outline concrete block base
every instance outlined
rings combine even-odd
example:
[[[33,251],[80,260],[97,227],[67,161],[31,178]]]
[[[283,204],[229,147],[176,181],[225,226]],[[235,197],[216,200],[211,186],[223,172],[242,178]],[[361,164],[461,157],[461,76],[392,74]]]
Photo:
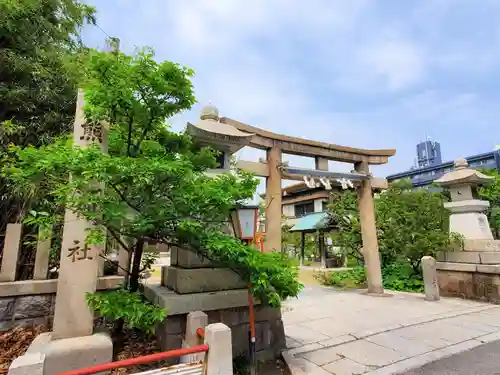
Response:
[[[182,268],[217,268],[221,266],[216,263],[211,261],[206,258],[202,257],[196,253],[176,246],[171,246],[170,258],[171,260],[170,265]]]
[[[44,367],[45,355],[39,352],[37,353],[28,353],[17,358],[13,361],[8,370],[8,375],[44,375]]]
[[[457,270],[438,270],[437,275],[440,295],[447,297],[457,297],[465,299],[469,299],[482,301],[496,304],[500,304],[500,275],[492,273],[472,272]]]
[[[18,358],[14,361],[9,369],[9,375],[54,375],[95,365],[111,362],[113,354],[113,346],[111,338],[103,332],[89,336],[56,340],[51,340],[51,334],[42,334],[35,339],[25,355]],[[39,371],[43,368],[43,372]]]
[[[202,311],[208,315],[208,324],[217,323],[222,323],[231,328],[232,345],[233,355],[248,354],[248,332],[249,328],[248,293],[247,289],[215,292],[211,293],[178,294],[159,285],[144,285],[144,293],[147,299],[168,309],[168,316],[156,329],[157,342],[163,351],[181,348],[186,331],[187,313],[194,311]],[[285,334],[281,314],[281,310],[261,305],[255,300],[256,344],[257,356],[258,360],[268,360],[279,356],[282,350],[286,347]],[[169,364],[176,364],[179,359],[173,359]]]
[[[246,284],[237,273],[225,268],[208,268],[188,269],[170,266],[166,266],[162,268],[162,285],[180,294],[212,292],[227,290],[241,289],[246,287]]]

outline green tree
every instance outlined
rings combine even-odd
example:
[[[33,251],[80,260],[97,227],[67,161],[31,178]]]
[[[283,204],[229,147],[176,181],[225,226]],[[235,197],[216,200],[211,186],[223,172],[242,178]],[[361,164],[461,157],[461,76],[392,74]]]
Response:
[[[0,6],[0,95],[1,148],[5,150],[6,142],[22,145],[32,144],[39,145],[62,133],[71,129],[71,124],[74,113],[76,80],[78,71],[73,68],[82,47],[78,42],[79,30],[86,22],[95,23],[93,7],[71,0],[1,0]]]
[[[455,237],[449,235],[449,212],[443,207],[444,197],[441,193],[430,192],[424,189],[412,190],[410,181],[403,181],[398,183],[394,183],[374,200],[375,204],[377,230],[382,268],[400,261],[409,263],[416,273],[419,273],[420,259],[425,255],[435,256],[436,252],[448,248]],[[347,191],[333,197],[333,202],[329,209],[330,217],[339,225],[339,232],[337,236],[338,243],[343,249],[357,258],[362,260],[360,222],[357,208],[355,192]]]
[[[95,23],[94,8],[73,0],[0,0],[0,163],[7,156],[5,152],[11,143],[24,146],[31,144],[37,146],[48,143],[55,137],[70,130],[75,109],[76,90],[79,56],[84,50],[79,41],[79,28],[87,23]],[[26,206],[24,202],[13,199],[4,180],[0,180],[0,194],[3,198],[0,204],[0,232],[4,231],[7,223],[17,221],[22,211]]]
[[[480,171],[487,175],[494,177],[494,179],[491,184],[484,186],[479,189],[479,194],[480,198],[486,200],[490,202],[490,208],[488,212],[488,216],[491,228],[494,234],[495,238],[499,238],[500,234],[500,177],[499,173],[497,169],[490,170],[486,170]]]
[[[151,50],[144,50],[134,57],[120,53],[113,55],[93,51],[89,56],[84,85],[86,97],[85,113],[89,124],[107,123],[109,127],[109,154],[102,153],[98,146],[74,148],[71,138],[62,138],[52,144],[38,148],[32,147],[10,147],[17,159],[3,170],[22,198],[42,195],[49,198],[40,203],[44,210],[50,211],[51,207],[65,205],[96,225],[87,237],[87,243],[103,243],[105,231],[135,256],[127,286],[130,292],[135,293],[139,287],[140,262],[146,241],[152,240],[157,242],[182,246],[229,267],[240,274],[251,286],[252,293],[263,302],[275,306],[288,297],[297,295],[301,287],[297,280],[297,271],[281,253],[263,253],[225,233],[230,211],[252,197],[258,182],[248,173],[237,172],[212,178],[205,175],[205,171],[216,166],[216,151],[196,144],[187,134],[169,132],[165,119],[191,107],[195,100],[190,80],[191,70],[170,62],[157,63]],[[137,319],[130,319],[128,307],[130,301],[127,292],[103,297],[90,296],[89,301],[92,306],[113,320],[129,319],[129,324],[138,324]],[[40,221],[53,220],[52,216],[38,215]],[[112,305],[121,307],[109,309],[110,303],[104,303],[102,298],[114,301]],[[162,316],[153,314],[151,323]],[[125,244],[123,237],[130,239]]]

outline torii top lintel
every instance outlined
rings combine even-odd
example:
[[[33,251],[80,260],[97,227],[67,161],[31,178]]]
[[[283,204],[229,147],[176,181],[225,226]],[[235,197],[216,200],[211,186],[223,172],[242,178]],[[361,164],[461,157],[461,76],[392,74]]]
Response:
[[[331,160],[350,163],[365,162],[369,164],[384,164],[388,162],[388,158],[395,155],[396,149],[391,149],[369,150],[337,145],[305,139],[273,133],[260,128],[254,127],[226,117],[221,117],[220,122],[230,125],[243,132],[253,134],[250,142],[248,146],[260,149],[267,149],[275,147],[279,147],[285,153],[309,157],[321,157]]]

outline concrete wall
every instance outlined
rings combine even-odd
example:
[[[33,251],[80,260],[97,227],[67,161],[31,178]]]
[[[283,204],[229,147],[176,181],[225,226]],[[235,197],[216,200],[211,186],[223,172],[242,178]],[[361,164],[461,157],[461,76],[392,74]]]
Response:
[[[47,324],[51,322],[54,313],[55,297],[57,290],[57,279],[49,280],[29,280],[8,282],[0,283],[0,332],[5,331],[16,326],[29,326],[41,324]],[[98,278],[97,290],[104,290],[115,289],[120,286],[123,281],[123,276],[107,276]]]
[[[496,274],[490,274],[475,272],[452,271],[444,270],[438,270],[437,275],[440,295],[446,297],[456,297],[465,299],[469,299],[487,302],[496,304],[500,304],[500,275]]]
[[[255,306],[256,335],[256,344],[257,358],[260,360],[265,360],[277,357],[286,346],[283,324],[280,309],[274,309],[269,307]],[[248,307],[233,308],[210,311],[204,311],[208,316],[208,324],[220,322],[231,328],[233,355],[248,355],[248,332],[249,322]],[[157,328],[157,338],[160,348],[165,351],[176,349],[182,346],[182,341],[185,335],[187,314],[168,316],[164,322]],[[170,363],[175,364],[178,359],[175,359]]]
[[[12,297],[0,297],[0,332],[8,330],[16,326],[29,326],[41,324],[48,324],[53,316],[55,303],[55,293],[51,294],[37,295],[32,295]]]

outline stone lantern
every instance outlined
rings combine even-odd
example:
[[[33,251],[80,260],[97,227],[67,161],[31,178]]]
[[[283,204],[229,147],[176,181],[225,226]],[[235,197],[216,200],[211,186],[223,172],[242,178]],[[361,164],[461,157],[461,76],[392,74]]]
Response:
[[[479,200],[477,189],[479,186],[490,183],[493,178],[473,169],[469,168],[466,159],[457,159],[455,162],[455,170],[446,174],[436,181],[439,185],[449,188],[451,198],[451,202],[445,203],[445,207],[451,211],[450,222],[450,232],[458,233],[462,235],[467,239],[493,240],[493,236],[485,213],[489,207],[489,201]]]
[[[230,157],[242,148],[250,143],[253,134],[242,132],[231,125],[219,122],[219,110],[214,106],[210,104],[201,109],[200,120],[195,124],[187,123],[187,131],[201,146],[209,146],[221,152],[217,157],[219,167],[209,172],[211,174],[225,173],[230,170]]]
[[[492,178],[468,167],[466,160],[459,159],[455,161],[455,170],[446,174],[435,182],[450,189],[451,201],[444,206],[451,211],[450,222],[450,232],[460,233],[464,238],[461,247],[452,251],[438,251],[436,265],[439,294],[443,296],[480,300],[496,303],[500,303],[500,241],[494,241],[485,212],[489,206],[489,202],[478,199],[477,187],[490,182]]]

